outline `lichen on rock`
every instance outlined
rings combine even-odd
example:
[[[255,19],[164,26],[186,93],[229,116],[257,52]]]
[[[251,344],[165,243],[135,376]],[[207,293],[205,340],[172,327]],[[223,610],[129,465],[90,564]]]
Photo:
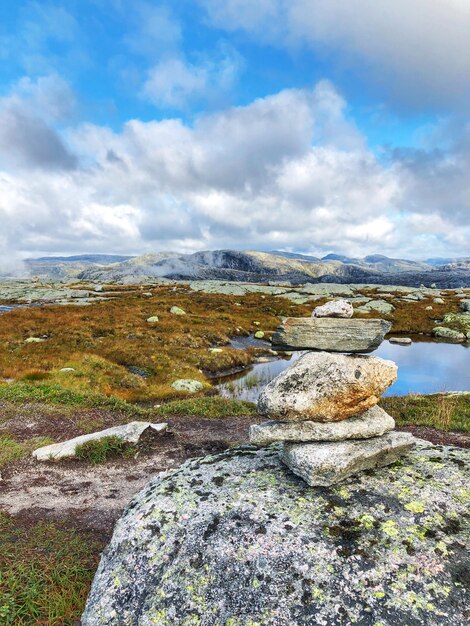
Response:
[[[280,463],[277,446],[261,450],[248,446],[188,462],[155,478],[132,501],[118,523],[111,542],[102,558],[83,617],[83,626],[192,626],[299,626],[394,625],[461,626],[465,621],[469,564],[465,551],[465,534],[468,529],[468,451],[437,447],[421,442],[413,451],[389,467],[360,474],[335,487],[311,488]]]

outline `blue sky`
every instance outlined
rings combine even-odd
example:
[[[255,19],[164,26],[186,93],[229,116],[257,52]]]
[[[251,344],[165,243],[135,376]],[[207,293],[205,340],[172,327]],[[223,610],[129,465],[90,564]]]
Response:
[[[290,250],[318,254],[333,252],[362,255],[374,252],[415,257],[468,255],[470,211],[470,98],[470,8],[465,0],[359,0],[353,4],[335,0],[186,0],[62,0],[40,1],[10,0],[0,6],[0,217],[6,226],[0,234],[1,260],[45,253],[116,252],[135,253],[168,249],[193,250],[223,247]]]

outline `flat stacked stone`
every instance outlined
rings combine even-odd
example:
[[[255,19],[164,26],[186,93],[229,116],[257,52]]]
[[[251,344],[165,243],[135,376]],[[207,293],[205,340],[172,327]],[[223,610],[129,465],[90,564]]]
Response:
[[[413,446],[416,439],[408,433],[394,432],[395,420],[377,405],[382,394],[397,378],[397,367],[394,362],[371,356],[352,354],[333,354],[328,351],[337,352],[339,343],[351,345],[351,338],[342,336],[345,323],[355,323],[354,352],[370,350],[371,341],[363,342],[362,350],[358,349],[357,336],[365,337],[369,331],[361,331],[361,324],[370,327],[370,322],[375,322],[383,331],[388,324],[382,320],[354,320],[343,318],[322,318],[329,305],[324,305],[319,317],[314,314],[312,320],[294,320],[291,325],[299,327],[304,322],[328,322],[328,335],[322,335],[322,352],[308,352],[266,386],[258,400],[258,413],[267,417],[270,421],[250,427],[250,442],[262,446],[281,441],[281,459],[292,471],[313,486],[326,486],[334,484],[357,472],[390,464]],[[348,308],[339,301],[329,308],[332,315],[348,315]],[[312,329],[310,348],[319,343]],[[376,343],[378,339],[376,334],[372,342]]]

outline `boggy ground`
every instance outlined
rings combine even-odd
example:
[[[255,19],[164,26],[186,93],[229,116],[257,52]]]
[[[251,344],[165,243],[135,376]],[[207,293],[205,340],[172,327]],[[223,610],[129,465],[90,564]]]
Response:
[[[252,335],[262,329],[268,338],[283,316],[309,315],[313,306],[326,302],[326,298],[304,304],[292,303],[289,299],[260,294],[234,296],[193,292],[186,286],[170,286],[106,288],[102,299],[86,306],[51,306],[17,309],[0,317],[0,419],[0,624],[7,626],[77,624],[102,547],[107,543],[115,521],[128,501],[154,474],[177,465],[185,460],[246,442],[249,424],[260,421],[252,404],[215,397],[209,375],[226,369],[243,367],[269,351],[269,344],[240,351],[227,346],[231,337]],[[169,423],[169,433],[145,439],[130,455],[113,458],[98,466],[86,461],[38,463],[29,454],[39,446],[137,419]],[[470,396],[386,398],[383,405],[397,420],[397,425],[431,441],[470,447],[470,437],[465,433],[470,423]],[[428,333],[443,314],[458,310],[459,300],[453,292],[443,295],[446,303],[426,312],[429,301],[405,302],[390,298],[397,310],[385,317],[393,320],[395,332],[402,334]],[[177,378],[194,378],[204,383],[204,390],[191,399],[175,391],[170,385]],[[172,306],[182,307],[187,314],[179,316],[169,313]],[[44,342],[24,343],[28,337],[45,338]],[[145,320],[156,314],[160,321],[151,325]],[[59,372],[63,367],[72,367],[74,372]],[[378,312],[364,315],[379,317]]]

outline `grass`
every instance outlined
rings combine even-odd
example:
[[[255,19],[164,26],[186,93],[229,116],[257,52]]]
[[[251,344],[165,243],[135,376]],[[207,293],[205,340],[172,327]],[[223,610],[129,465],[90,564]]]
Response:
[[[80,460],[86,461],[92,464],[99,464],[111,459],[122,457],[130,457],[135,450],[133,446],[116,436],[109,436],[96,440],[86,442],[76,447],[76,457]]]
[[[131,415],[141,415],[146,413],[145,409],[136,405],[131,404],[118,398],[105,396],[101,394],[97,394],[71,390],[58,385],[44,384],[46,383],[35,384],[23,382],[12,384],[6,384],[0,385],[0,400],[16,403],[34,402],[61,405],[92,408],[100,408],[114,410]]]
[[[153,415],[166,416],[179,415],[212,418],[222,418],[256,415],[256,407],[253,403],[237,400],[228,399],[217,396],[210,396],[169,402],[159,407],[153,411]]]
[[[52,439],[45,437],[37,437],[21,442],[17,441],[11,435],[2,435],[0,438],[0,468],[4,467],[8,464],[17,460],[30,453],[37,448],[53,443]]]
[[[74,626],[82,611],[103,545],[89,534],[63,528],[51,523],[22,524],[18,521],[0,512],[0,623],[4,626],[27,626],[38,625],[57,626]]]
[[[65,389],[78,394],[114,397],[128,402],[173,400],[183,398],[171,385],[178,378],[192,378],[202,382],[210,389],[204,373],[245,366],[253,362],[258,350],[234,350],[227,345],[231,337],[250,335],[260,327],[268,333],[276,328],[282,315],[308,315],[312,307],[293,305],[285,299],[251,294],[236,299],[243,305],[235,308],[232,296],[194,292],[182,285],[176,288],[168,286],[147,287],[154,295],[150,298],[143,297],[139,288],[124,289],[114,293],[116,298],[95,302],[88,306],[50,306],[17,309],[2,315],[0,327],[0,378]],[[188,313],[183,316],[171,315],[170,310],[176,304]],[[25,343],[27,337],[48,337],[43,343]],[[148,324],[146,320],[153,315],[158,315],[159,323]],[[222,352],[211,352],[210,347],[223,346]],[[137,370],[145,371],[146,377],[135,374]],[[63,368],[74,368],[65,373]]]
[[[437,394],[421,396],[412,394],[407,396],[386,397],[381,399],[380,406],[394,417],[398,426],[421,426],[432,427],[444,431],[470,432],[470,395],[455,395]]]

